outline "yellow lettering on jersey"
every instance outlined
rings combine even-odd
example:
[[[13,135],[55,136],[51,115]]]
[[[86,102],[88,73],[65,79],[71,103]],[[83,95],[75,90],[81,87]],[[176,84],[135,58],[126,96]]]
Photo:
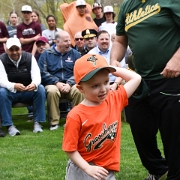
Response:
[[[125,27],[125,31],[127,32],[129,28],[137,24],[154,15],[159,13],[161,9],[161,8],[157,2],[155,5],[148,5],[144,8],[146,9],[141,8],[138,10],[134,10],[133,12],[129,13],[126,14],[126,18],[125,23],[126,23]]]

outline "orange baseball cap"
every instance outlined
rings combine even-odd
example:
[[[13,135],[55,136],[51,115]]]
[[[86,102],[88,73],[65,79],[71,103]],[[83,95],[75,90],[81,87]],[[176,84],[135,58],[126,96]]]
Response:
[[[74,67],[74,76],[76,84],[80,84],[78,83],[87,81],[93,77],[99,70],[104,69],[108,69],[110,73],[111,72],[115,72],[117,70],[113,67],[110,67],[107,62],[105,58],[103,56],[95,54],[87,54],[76,60]]]

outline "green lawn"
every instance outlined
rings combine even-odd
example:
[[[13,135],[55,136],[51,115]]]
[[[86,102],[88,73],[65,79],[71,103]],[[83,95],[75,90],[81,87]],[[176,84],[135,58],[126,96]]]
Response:
[[[44,133],[35,134],[32,132],[33,126],[33,122],[27,122],[27,115],[16,115],[19,114],[23,114],[27,113],[26,108],[13,108],[13,117],[14,123],[21,132],[20,136],[11,137],[8,135],[4,138],[0,138],[0,179],[3,180],[64,180],[66,164],[68,159],[64,152],[61,149],[62,144],[63,128],[63,124],[65,123],[65,119],[61,119],[61,126],[58,130],[50,132],[48,122],[44,123]],[[116,175],[117,180],[143,180],[147,176],[147,172],[141,164],[140,160],[137,153],[132,137],[128,123],[122,123],[121,153],[121,171],[118,173]],[[159,146],[162,148],[159,135],[158,136],[159,142]]]

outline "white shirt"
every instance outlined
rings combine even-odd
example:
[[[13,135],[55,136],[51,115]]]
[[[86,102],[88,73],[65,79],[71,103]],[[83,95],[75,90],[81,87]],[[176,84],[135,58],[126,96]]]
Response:
[[[0,86],[6,88],[10,91],[16,93],[16,91],[18,90],[14,89],[14,85],[19,82],[10,82],[8,79],[8,77],[3,64],[1,60],[0,61]],[[32,82],[30,83],[34,83],[36,86],[36,89],[40,83],[41,83],[41,79],[40,70],[37,63],[37,62],[33,55],[32,57],[31,70],[31,76]],[[21,59],[21,56],[20,58],[17,62],[17,66],[16,64],[17,68]],[[10,60],[13,62],[13,61],[11,58]],[[34,90],[36,91],[38,89]]]
[[[116,28],[117,22],[111,23],[104,22],[104,24],[103,22],[99,28],[99,31],[104,30],[106,30],[109,34],[111,39],[111,35],[114,33],[116,33]]]
[[[51,44],[55,38],[55,35],[56,31],[54,30],[53,30],[46,29],[42,31],[42,36],[47,38],[49,42],[49,44]],[[59,28],[55,28],[57,29],[57,31],[61,31],[63,30]]]

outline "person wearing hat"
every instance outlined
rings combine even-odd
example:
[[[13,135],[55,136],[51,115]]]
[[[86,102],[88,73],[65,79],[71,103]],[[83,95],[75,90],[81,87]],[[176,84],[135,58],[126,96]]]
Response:
[[[64,25],[63,26],[64,30],[68,32],[69,33],[71,38],[71,42],[72,46],[75,46],[74,36],[76,32],[81,31],[82,31],[87,28],[98,30],[98,28],[93,20],[92,15],[91,17],[92,13],[91,5],[87,3],[83,0],[79,0],[69,3],[71,4],[64,3],[60,5],[60,9],[62,13],[64,21]]]
[[[38,61],[40,56],[44,51],[46,49],[50,47],[49,42],[46,37],[40,36],[42,37],[39,37],[36,41],[37,51],[35,55],[36,60]]]
[[[85,44],[86,48],[85,48],[87,53],[96,46],[97,35],[97,31],[93,29],[86,29],[82,31],[82,36],[84,39]]]
[[[99,31],[104,30],[109,31],[107,32],[111,35],[110,36],[114,33],[116,32],[116,28],[117,22],[114,22],[115,14],[112,6],[105,6],[104,9],[104,16],[106,21],[100,25],[102,26],[99,27]]]
[[[77,0],[76,3],[76,8],[80,16],[86,15],[85,14],[87,10],[86,7],[86,2],[83,0]]]
[[[129,100],[129,104],[126,109],[126,113],[133,137],[141,162],[146,169],[148,174],[143,180],[158,180],[162,179],[171,180],[180,180],[180,125],[180,42],[180,20],[179,1],[150,0],[146,1],[132,0],[127,0],[122,3],[119,10],[116,32],[116,38],[111,51],[111,64],[117,66],[123,56],[128,44],[133,51],[133,60],[135,67],[135,71],[142,76],[142,82],[137,91]],[[160,149],[157,139],[157,134],[161,134],[162,146]],[[159,24],[156,22],[162,22]]]
[[[44,87],[40,84],[41,82],[40,70],[34,57],[29,52],[22,51],[21,44],[18,38],[9,38],[6,43],[6,53],[3,53],[0,57],[0,97],[1,101],[0,106],[0,114],[2,118],[2,126],[6,126],[10,136],[20,135],[20,131],[15,127],[12,121],[11,112],[12,104],[21,103],[32,103],[34,112],[34,127],[33,132],[35,133],[43,131],[40,122],[46,122],[45,104],[46,98],[45,91]]]
[[[92,5],[92,12],[94,13],[95,17],[94,19],[93,19],[95,23],[98,27],[104,22],[105,22],[105,19],[103,15],[102,5],[100,3],[96,2]]]
[[[70,159],[66,169],[66,180],[74,180],[81,179],[85,180],[92,179],[98,179],[115,180],[115,172],[118,172],[120,168],[120,145],[121,123],[121,118],[120,114],[122,110],[128,103],[128,99],[140,84],[141,78],[138,74],[123,68],[109,66],[105,58],[100,55],[86,54],[76,61],[74,67],[74,76],[77,87],[82,94],[84,94],[85,99],[70,111],[66,120],[66,125],[64,131],[63,143],[62,148]],[[124,86],[120,85],[116,91],[110,90],[109,77],[109,73],[122,78],[127,82]]]
[[[34,56],[36,52],[36,47],[35,43],[36,39],[37,39],[41,36],[42,32],[40,24],[36,22],[32,21],[31,14],[32,14],[32,10],[31,6],[27,5],[23,5],[21,10],[23,18],[23,22],[18,25],[17,28],[17,37],[19,38],[22,45],[22,50],[26,51],[27,52],[32,53]]]

